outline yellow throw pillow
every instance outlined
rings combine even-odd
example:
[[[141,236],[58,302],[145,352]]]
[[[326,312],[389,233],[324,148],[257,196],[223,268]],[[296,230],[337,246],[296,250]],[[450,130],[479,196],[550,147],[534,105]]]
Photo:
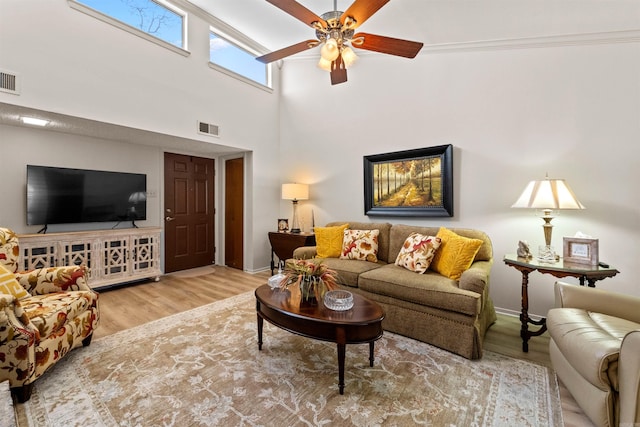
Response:
[[[462,273],[470,267],[476,255],[483,243],[483,240],[463,237],[444,227],[440,227],[436,237],[441,238],[441,244],[435,255],[434,259],[430,266],[431,269],[451,279],[456,280],[460,279]]]
[[[22,299],[31,296],[19,283],[16,279],[14,273],[8,270],[4,265],[0,264],[0,294],[6,294],[13,295],[17,299]]]
[[[315,227],[314,229],[316,241],[316,245],[317,257],[326,258],[338,258],[341,254],[344,230],[348,228],[349,224],[348,223],[340,226],[328,227]]]

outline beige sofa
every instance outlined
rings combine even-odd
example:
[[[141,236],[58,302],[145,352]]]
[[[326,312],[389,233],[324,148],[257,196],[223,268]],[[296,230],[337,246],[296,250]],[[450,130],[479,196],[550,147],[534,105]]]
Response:
[[[334,258],[324,258],[323,262],[329,267],[337,271],[341,285],[379,303],[386,312],[383,329],[410,337],[442,348],[470,359],[481,358],[485,331],[496,319],[494,307],[489,295],[489,277],[493,259],[491,239],[480,230],[449,228],[463,237],[481,239],[483,242],[470,268],[456,281],[429,270],[421,275],[394,264],[405,240],[413,232],[436,236],[440,227],[423,227],[384,223],[349,222],[349,228],[356,230],[379,229],[377,263],[365,261]],[[294,258],[310,259],[316,256],[316,246],[297,248],[294,252]],[[332,222],[326,226],[336,226],[347,222]]]
[[[571,393],[578,404],[596,426],[640,427],[640,298],[592,288],[557,282],[555,286],[556,306],[548,312],[547,327],[550,334],[550,355],[552,364],[559,378]]]

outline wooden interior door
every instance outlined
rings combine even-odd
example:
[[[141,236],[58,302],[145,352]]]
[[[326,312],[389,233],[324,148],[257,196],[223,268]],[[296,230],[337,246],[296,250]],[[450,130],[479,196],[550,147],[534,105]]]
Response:
[[[165,153],[164,162],[165,208],[164,212],[165,224],[165,273],[208,265],[215,263],[214,206],[214,160],[210,159],[169,153]]]
[[[243,269],[243,222],[244,206],[243,202],[244,196],[244,158],[226,160],[225,165],[225,264],[230,267],[238,269]]]

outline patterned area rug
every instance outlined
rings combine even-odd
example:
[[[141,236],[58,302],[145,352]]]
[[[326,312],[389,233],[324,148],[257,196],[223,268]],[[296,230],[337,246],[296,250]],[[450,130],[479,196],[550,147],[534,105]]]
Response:
[[[375,367],[368,366],[368,345],[347,345],[345,395],[339,395],[337,384],[337,357],[335,344],[303,338],[281,330],[265,322],[263,351],[258,351],[254,295],[250,292],[96,340],[89,347],[75,350],[37,382],[31,400],[17,407],[19,426],[314,426],[334,425],[376,426],[443,425],[458,426],[563,426],[556,377],[546,367],[488,352],[480,361],[471,361],[426,344],[388,332],[375,344]]]

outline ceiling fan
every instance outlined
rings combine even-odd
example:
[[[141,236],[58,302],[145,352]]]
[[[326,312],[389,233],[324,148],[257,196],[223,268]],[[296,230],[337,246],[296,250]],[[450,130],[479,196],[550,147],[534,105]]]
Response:
[[[330,71],[331,85],[347,82],[347,68],[354,62],[357,57],[349,45],[361,49],[410,58],[414,58],[422,47],[423,43],[399,39],[366,33],[355,33],[355,29],[362,24],[390,0],[355,0],[345,12],[337,11],[337,0],[334,0],[334,10],[319,16],[294,0],[266,0],[270,3],[315,29],[316,40],[306,40],[255,59],[266,64],[306,50],[321,45],[321,58],[318,67]]]

